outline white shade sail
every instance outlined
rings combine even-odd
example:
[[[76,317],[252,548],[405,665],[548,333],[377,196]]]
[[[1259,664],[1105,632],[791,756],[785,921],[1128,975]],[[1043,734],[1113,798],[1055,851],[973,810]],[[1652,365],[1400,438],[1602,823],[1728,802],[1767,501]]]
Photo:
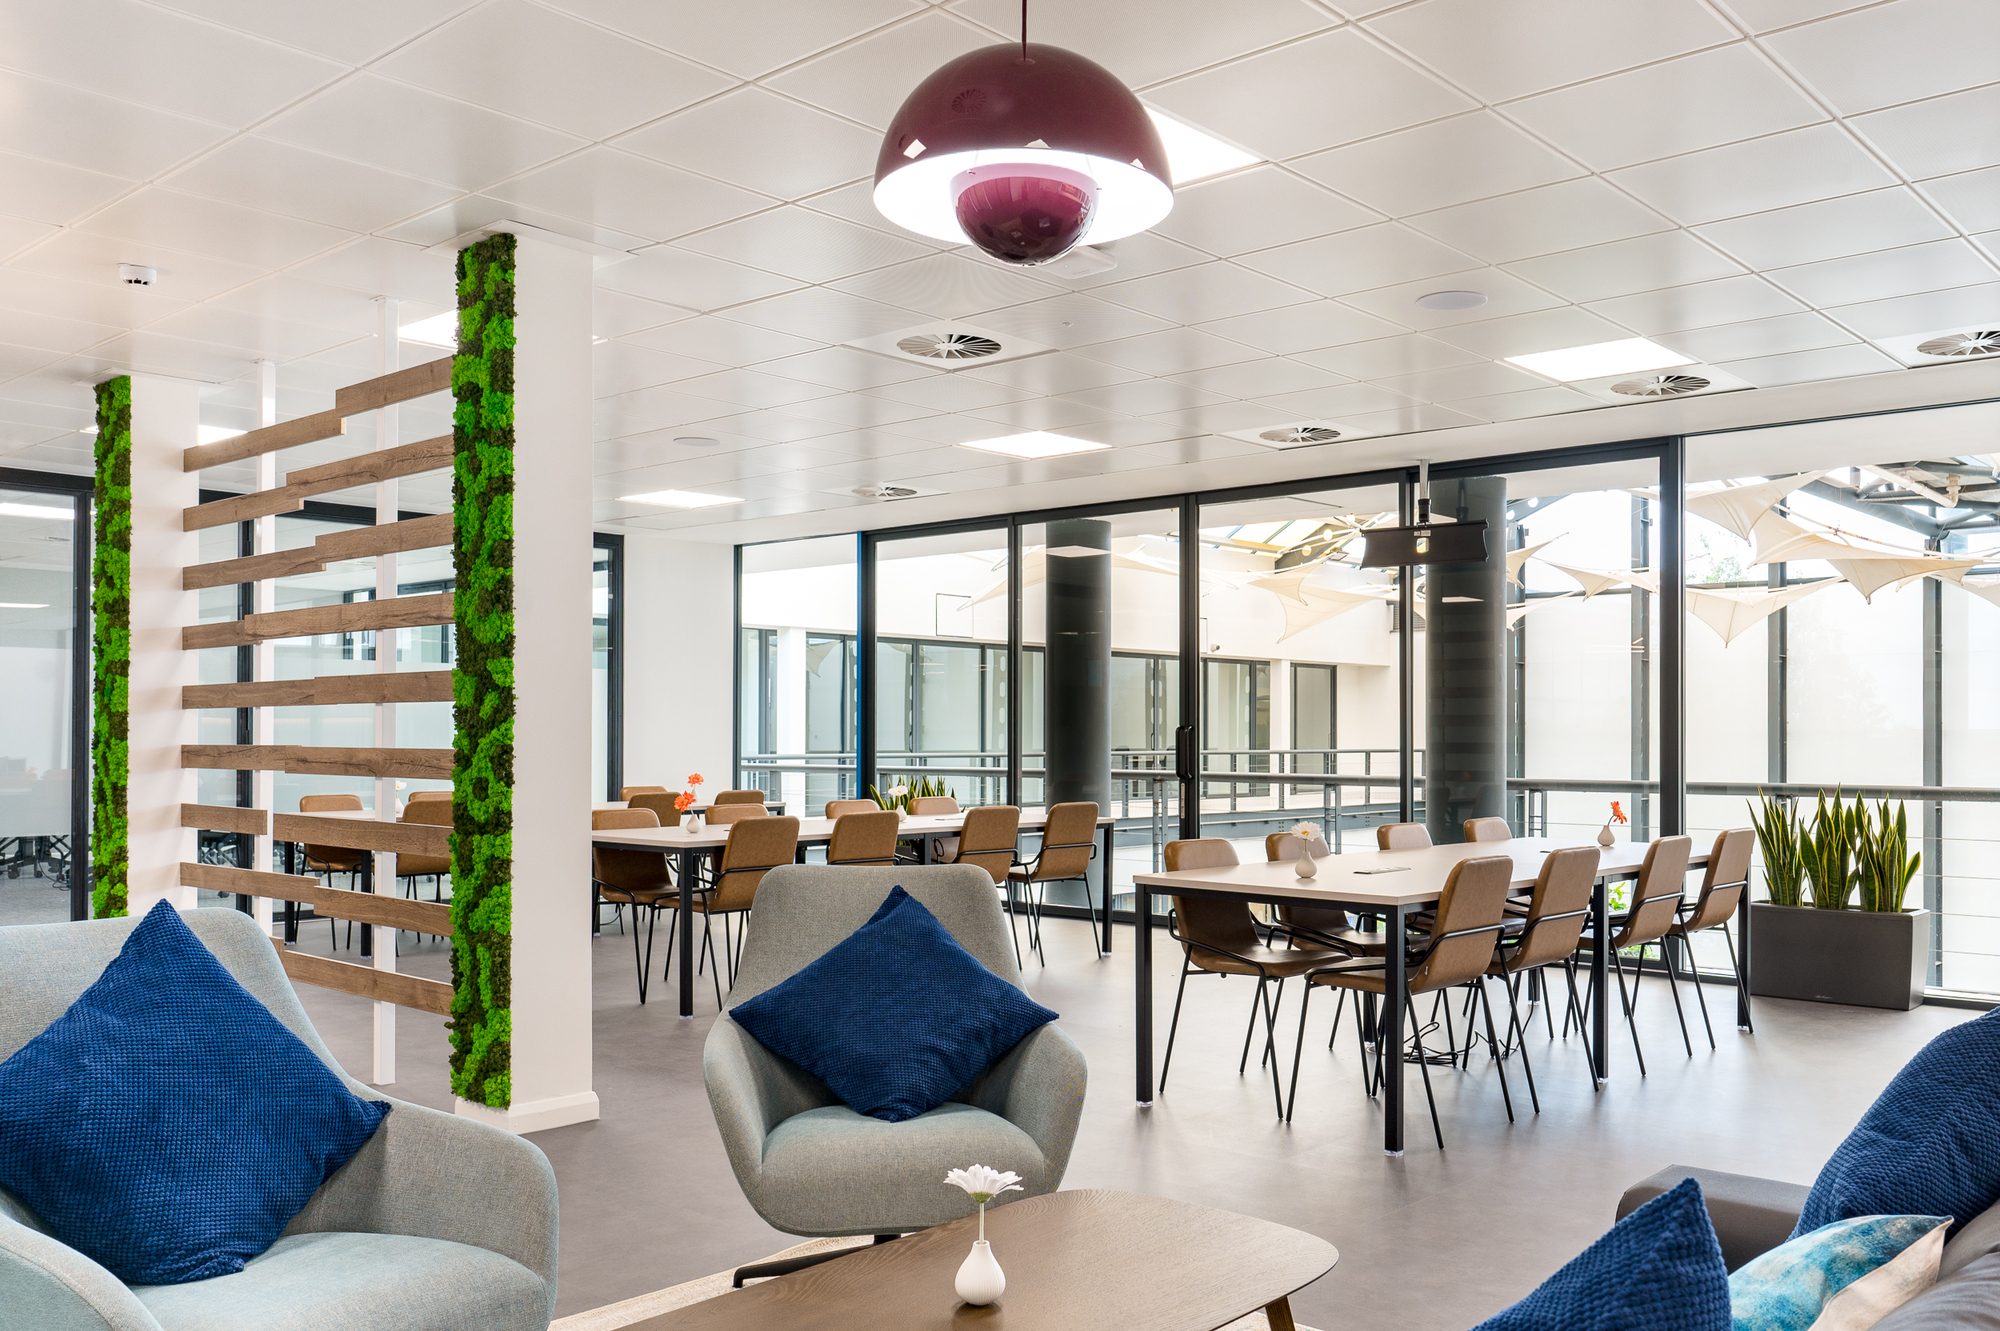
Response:
[[[2000,574],[1989,574],[1975,577],[1961,577],[1957,584],[1967,592],[1983,599],[2000,608]]]
[[[1505,611],[1508,629],[1516,628],[1527,614],[1542,607],[1562,601],[1579,594],[1571,590],[1555,596],[1535,599],[1519,605],[1510,607]]]
[[[1383,591],[1342,590],[1300,587],[1296,599],[1280,595],[1280,603],[1286,615],[1286,628],[1279,641],[1284,641],[1318,624],[1367,604],[1383,604],[1386,599]]]
[[[1684,503],[1687,510],[1731,532],[1745,541],[1751,540],[1754,529],[1773,504],[1824,476],[1825,471],[1813,471],[1757,484],[1731,487],[1687,496]]]
[[[1606,590],[1630,584],[1631,580],[1625,573],[1609,573],[1575,568],[1544,560],[1545,564],[1578,582],[1586,599]]]
[[[1719,634],[1726,646],[1738,636],[1786,606],[1836,583],[1841,579],[1827,579],[1773,590],[1757,589],[1706,589],[1690,585],[1686,590],[1688,611]]]
[[[1556,537],[1506,553],[1507,577],[1520,584],[1526,562],[1540,551],[1562,537]]]

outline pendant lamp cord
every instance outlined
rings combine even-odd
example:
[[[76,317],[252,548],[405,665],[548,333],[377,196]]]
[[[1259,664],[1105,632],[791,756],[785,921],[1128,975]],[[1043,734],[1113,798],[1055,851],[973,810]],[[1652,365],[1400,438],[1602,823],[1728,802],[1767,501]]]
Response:
[[[1028,0],[1022,0],[1021,13],[1021,36],[1022,58],[1023,62],[1027,62],[1027,26]]]

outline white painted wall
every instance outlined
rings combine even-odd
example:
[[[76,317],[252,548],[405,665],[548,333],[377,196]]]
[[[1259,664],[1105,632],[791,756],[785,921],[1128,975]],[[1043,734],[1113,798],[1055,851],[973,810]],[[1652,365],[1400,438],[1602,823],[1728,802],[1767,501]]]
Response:
[[[624,773],[627,784],[657,784],[677,788],[691,772],[705,776],[709,793],[728,786],[732,764],[733,549],[726,545],[680,541],[648,534],[630,533],[625,545],[625,673]],[[803,727],[803,670],[799,671],[799,726]],[[850,573],[846,606],[850,633],[853,609]]]

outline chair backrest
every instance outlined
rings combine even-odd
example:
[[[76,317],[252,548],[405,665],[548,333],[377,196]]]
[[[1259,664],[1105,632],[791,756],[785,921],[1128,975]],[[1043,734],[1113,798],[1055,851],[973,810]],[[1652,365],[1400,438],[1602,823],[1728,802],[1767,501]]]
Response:
[[[1419,849],[1431,846],[1433,843],[1425,826],[1419,823],[1379,824],[1376,829],[1378,848],[1385,851]]]
[[[726,826],[743,820],[770,816],[767,807],[761,803],[742,803],[736,804],[711,806],[706,815],[708,822],[714,826]]]
[[[629,785],[621,787],[620,799],[629,802],[638,794],[655,794],[667,792],[667,787],[659,785]]]
[[[1751,828],[1738,828],[1719,833],[1714,843],[1696,904],[1684,923],[1689,932],[1715,927],[1721,924],[1735,912],[1747,888],[1752,854],[1755,846],[1755,831]]]
[[[830,819],[836,819],[847,814],[870,812],[882,808],[872,800],[831,800],[826,803],[823,816]]]
[[[1657,838],[1649,845],[1633,890],[1629,912],[1624,927],[1612,941],[1620,949],[1659,940],[1669,932],[1677,921],[1679,907],[1685,892],[1685,877],[1691,853],[1692,839],[1686,835]]]
[[[960,813],[960,808],[956,798],[948,796],[926,796],[911,799],[909,812],[913,815],[922,816],[950,815]]]
[[[827,864],[832,865],[890,865],[894,863],[900,820],[895,812],[888,810],[844,814],[836,819],[827,850]]]
[[[300,796],[299,807],[301,813],[344,812],[357,812],[365,808],[359,794],[319,794]]]
[[[454,810],[450,802],[451,792],[419,792],[420,795],[436,795],[444,798],[409,802],[399,820],[401,823],[451,826],[454,822]],[[449,856],[435,856],[401,852],[397,857],[398,877],[447,874],[452,870]]]
[[[1562,960],[1575,952],[1587,924],[1590,899],[1602,856],[1594,846],[1575,846],[1550,851],[1543,864],[1533,893],[1526,925],[1517,943],[1505,955],[1510,969],[1518,971]]]
[[[1267,862],[1292,862],[1300,857],[1302,845],[1308,847],[1315,858],[1331,854],[1331,850],[1321,833],[1315,831],[1310,838],[1301,838],[1287,831],[1268,833],[1265,839]]]
[[[449,803],[454,798],[454,792],[450,790],[422,790],[412,792],[406,802],[406,806],[420,803],[437,802],[444,802]]]
[[[1167,843],[1163,852],[1163,865],[1166,872],[1177,872],[1238,865],[1240,861],[1231,842],[1222,838],[1179,839]]]
[[[1276,915],[1280,922],[1301,930],[1326,935],[1337,934],[1350,928],[1351,922],[1346,911],[1331,906],[1281,901],[1276,904]],[[1299,859],[1302,839],[1289,832],[1271,832],[1265,838],[1267,862],[1291,862]],[[1316,831],[1305,843],[1314,857],[1322,857],[1332,853],[1322,834]]]
[[[953,863],[977,865],[991,875],[996,885],[1004,882],[1013,863],[1018,839],[1019,809],[1015,806],[980,806],[967,811],[959,836],[959,847]]]
[[[1486,856],[1463,859],[1452,869],[1441,894],[1427,952],[1422,961],[1408,973],[1410,992],[1427,992],[1472,980],[1486,973],[1498,944],[1513,873],[1511,856]]]
[[[800,826],[798,817],[767,815],[741,820],[731,826],[707,908],[714,911],[732,911],[748,909],[759,892],[759,886],[769,869],[794,864]],[[763,810],[761,806],[742,806]]]
[[[1198,967],[1218,959],[1217,953],[1245,955],[1262,944],[1246,901],[1221,898],[1174,896],[1173,928],[1191,962]],[[1232,843],[1219,837],[1172,841],[1164,848],[1163,863],[1167,872],[1234,866],[1240,862]]]
[[[1057,881],[1084,876],[1094,854],[1098,805],[1093,802],[1070,802],[1051,806],[1042,835],[1042,845],[1027,875],[1032,881]]]
[[[1512,839],[1512,829],[1505,818],[1493,816],[1466,819],[1463,825],[1463,840],[1468,843],[1478,843],[1504,841]]]
[[[682,815],[675,805],[678,796],[676,792],[642,790],[628,797],[629,808],[649,811],[655,815],[658,825],[666,827],[679,826]]]
[[[307,858],[329,868],[345,871],[360,865],[367,852],[344,846],[307,843],[303,846]],[[319,794],[300,796],[299,807],[301,813],[356,812],[364,809],[360,796],[353,794]]]
[[[722,805],[744,803],[765,803],[765,795],[763,791],[754,789],[731,789],[717,792],[711,800],[711,805]]]
[[[669,889],[672,885],[665,852],[622,847],[593,847],[593,876],[606,887],[622,892]],[[650,809],[636,808],[594,810],[591,817],[593,831],[660,826],[659,821]]]

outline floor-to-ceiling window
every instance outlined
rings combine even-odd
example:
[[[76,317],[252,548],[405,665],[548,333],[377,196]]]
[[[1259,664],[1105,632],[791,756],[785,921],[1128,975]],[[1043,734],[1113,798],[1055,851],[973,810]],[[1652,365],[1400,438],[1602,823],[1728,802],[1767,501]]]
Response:
[[[738,661],[737,786],[761,789],[796,813],[817,816],[828,800],[856,797],[855,691],[856,541],[851,535],[743,547],[741,557]]]

